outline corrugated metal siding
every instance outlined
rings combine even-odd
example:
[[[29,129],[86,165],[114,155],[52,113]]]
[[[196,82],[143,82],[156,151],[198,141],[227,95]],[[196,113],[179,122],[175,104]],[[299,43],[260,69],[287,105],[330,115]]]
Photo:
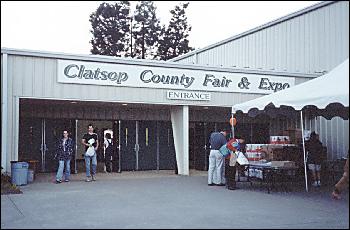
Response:
[[[335,117],[330,120],[326,120],[326,119],[322,117],[318,117],[311,120],[306,124],[306,128],[310,130],[315,131],[320,135],[320,140],[324,146],[327,146],[327,160],[330,161],[342,158],[342,157],[346,157],[349,149],[349,120],[344,120],[339,117]]]
[[[256,32],[198,53],[197,64],[216,66],[222,66],[231,67],[256,69],[306,73],[317,73],[330,70],[343,61],[349,56],[349,2],[345,1],[340,1],[317,9],[266,28]],[[196,53],[183,59],[175,61],[181,63],[188,63],[193,61]]]

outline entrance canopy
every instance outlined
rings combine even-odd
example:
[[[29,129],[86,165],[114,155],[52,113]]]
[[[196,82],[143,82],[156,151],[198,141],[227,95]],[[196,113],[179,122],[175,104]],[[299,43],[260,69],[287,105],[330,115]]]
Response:
[[[279,114],[287,115],[295,114],[295,110],[307,110],[310,115],[319,116],[323,116],[327,119],[330,119],[335,116],[339,116],[345,119],[349,119],[349,59],[346,59],[343,63],[338,66],[328,73],[317,78],[295,86],[290,88],[243,103],[234,105],[232,108],[232,114],[240,110],[244,113],[248,113],[249,116],[254,117],[259,114],[265,113],[273,117]]]

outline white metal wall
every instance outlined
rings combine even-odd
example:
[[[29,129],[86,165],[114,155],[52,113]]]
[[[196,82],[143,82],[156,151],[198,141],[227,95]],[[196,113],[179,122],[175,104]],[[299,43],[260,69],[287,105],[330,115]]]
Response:
[[[205,65],[255,69],[259,69],[271,71],[310,73],[318,73],[330,70],[343,61],[349,56],[349,1],[339,1],[329,4],[321,3],[319,8],[301,13],[302,14],[291,18],[284,19],[276,24],[269,24],[249,33],[243,33],[243,36],[238,35],[236,39],[234,37],[225,42],[219,42],[215,46],[192,52],[192,55],[184,55],[186,58],[175,58],[174,61],[180,63],[188,63]]]

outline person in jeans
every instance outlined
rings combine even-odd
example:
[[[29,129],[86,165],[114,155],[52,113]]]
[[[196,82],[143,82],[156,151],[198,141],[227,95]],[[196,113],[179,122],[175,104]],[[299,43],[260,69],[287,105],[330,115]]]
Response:
[[[85,151],[84,155],[86,170],[86,182],[90,182],[92,176],[92,180],[95,181],[96,179],[97,158],[97,152],[99,145],[98,138],[98,134],[94,133],[94,129],[92,124],[88,124],[88,133],[84,134],[83,138],[82,139],[82,143],[85,147]],[[95,152],[91,155],[87,154],[88,147],[92,147],[94,151]],[[90,174],[90,161],[92,161],[92,162],[91,166],[92,170]]]
[[[225,185],[224,181],[223,166],[224,158],[222,154],[221,154],[219,150],[223,145],[227,144],[226,137],[229,132],[230,131],[222,129],[221,132],[214,132],[211,134],[209,142],[210,146],[209,165],[208,172],[208,185],[211,186],[215,185],[219,186],[223,186]]]
[[[59,139],[56,152],[56,156],[59,161],[59,165],[56,176],[56,183],[61,183],[62,181],[63,173],[64,169],[64,165],[66,165],[65,174],[65,182],[69,182],[70,178],[70,164],[71,158],[73,151],[73,145],[74,147],[73,140],[69,137],[68,136],[68,131],[64,129],[63,134],[63,138]]]

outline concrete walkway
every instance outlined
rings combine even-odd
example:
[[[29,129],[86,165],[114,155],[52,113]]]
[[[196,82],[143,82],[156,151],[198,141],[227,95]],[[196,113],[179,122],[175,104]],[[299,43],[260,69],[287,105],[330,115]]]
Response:
[[[222,187],[207,187],[207,181],[206,172],[190,172],[191,176],[182,176],[174,175],[172,171],[151,171],[147,172],[128,172],[107,174],[99,173],[96,182],[84,182],[84,174],[73,175],[71,183],[53,184],[54,174],[44,175],[39,175],[35,182],[21,187],[23,194],[1,195],[1,228],[166,228],[301,228],[349,228],[349,198],[348,191],[340,201],[335,201],[330,198],[331,188],[311,189],[307,194],[302,187],[288,193],[284,192],[274,191],[269,194],[258,186],[251,187],[248,183],[238,183],[240,189],[232,191]]]

